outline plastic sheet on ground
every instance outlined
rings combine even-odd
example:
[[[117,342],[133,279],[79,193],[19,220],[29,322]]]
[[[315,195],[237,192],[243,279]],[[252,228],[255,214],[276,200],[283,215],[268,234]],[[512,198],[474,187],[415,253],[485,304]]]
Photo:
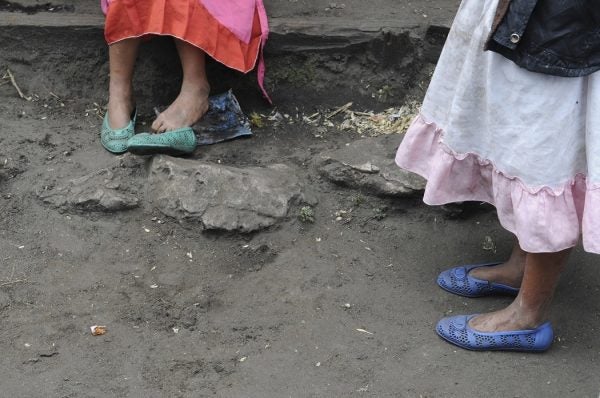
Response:
[[[209,110],[201,121],[192,126],[198,138],[198,145],[209,145],[229,140],[240,137],[249,136],[253,134],[251,130],[249,120],[243,112],[235,96],[231,90],[225,93],[209,97]]]

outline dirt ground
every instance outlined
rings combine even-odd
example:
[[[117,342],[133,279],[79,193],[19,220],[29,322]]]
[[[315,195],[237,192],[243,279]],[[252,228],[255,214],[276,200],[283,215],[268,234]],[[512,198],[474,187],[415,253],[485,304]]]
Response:
[[[510,303],[504,298],[469,300],[446,294],[434,284],[437,273],[451,265],[507,258],[513,238],[499,226],[492,208],[474,203],[452,211],[422,205],[419,197],[385,198],[331,184],[320,176],[314,162],[319,154],[361,138],[357,133],[328,125],[316,127],[302,121],[302,116],[331,110],[352,100],[356,110],[384,109],[422,96],[442,39],[434,30],[423,37],[396,36],[338,50],[299,54],[272,49],[268,54],[270,69],[268,84],[279,112],[290,115],[290,122],[277,124],[267,120],[252,138],[201,148],[190,158],[240,167],[287,163],[316,197],[314,224],[299,221],[297,208],[275,227],[251,234],[203,232],[200,228],[179,224],[151,207],[114,213],[58,211],[39,200],[40,191],[120,161],[100,147],[99,132],[107,80],[106,53],[99,30],[0,28],[0,78],[8,67],[29,101],[20,98],[8,78],[0,81],[0,396],[6,397],[418,397],[597,397],[600,390],[600,312],[597,258],[577,248],[560,284],[551,316],[557,336],[553,348],[545,354],[475,353],[453,348],[436,336],[432,327],[443,315],[489,311]],[[141,57],[136,84],[142,116],[139,128],[151,121],[151,105],[168,101],[176,91],[178,75],[173,48],[167,40],[148,42]],[[215,91],[233,87],[245,111],[268,115],[274,111],[263,103],[252,79],[211,67]],[[279,0],[279,16],[302,16],[305,9],[323,13],[329,2]],[[455,12],[457,1],[402,2],[405,9],[437,8],[445,16]],[[355,18],[371,9],[369,2],[347,1],[339,18]],[[108,332],[102,336],[91,336],[91,325],[106,325]],[[340,210],[351,211],[351,217],[338,218]],[[391,9],[396,0],[380,3]]]

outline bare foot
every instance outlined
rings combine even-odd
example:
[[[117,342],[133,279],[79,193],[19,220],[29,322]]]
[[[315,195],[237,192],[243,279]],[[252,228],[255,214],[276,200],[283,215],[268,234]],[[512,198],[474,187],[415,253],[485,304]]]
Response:
[[[515,288],[520,288],[523,277],[527,253],[520,249],[518,245],[515,246],[509,260],[504,263],[491,267],[481,267],[474,269],[469,273],[472,277],[483,280],[503,284]]]
[[[516,267],[508,262],[491,267],[480,267],[472,270],[469,273],[472,277],[483,280],[503,284],[517,289],[520,287],[523,276],[524,263],[522,264],[522,268]]]
[[[518,330],[534,329],[544,322],[535,312],[529,312],[519,309],[517,305],[512,304],[504,309],[494,312],[478,315],[472,318],[469,322],[469,326],[477,331],[484,332],[513,331]]]
[[[177,98],[165,111],[160,114],[152,124],[152,128],[155,132],[160,133],[186,127],[190,127],[200,120],[208,110],[209,103],[208,98],[210,89],[207,83],[204,87],[185,88],[184,86]]]

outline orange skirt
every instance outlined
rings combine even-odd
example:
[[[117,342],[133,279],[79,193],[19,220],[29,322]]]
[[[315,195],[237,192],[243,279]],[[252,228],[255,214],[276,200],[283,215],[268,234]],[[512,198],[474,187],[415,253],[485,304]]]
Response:
[[[198,0],[113,0],[110,4],[106,18],[105,33],[106,40],[109,45],[130,38],[136,38],[155,35],[166,36],[171,36],[189,43],[201,49],[213,58],[226,66],[244,73],[251,71],[255,66],[261,51],[261,46],[263,35],[258,9],[255,13],[250,42],[246,43],[221,24],[207,10]]]

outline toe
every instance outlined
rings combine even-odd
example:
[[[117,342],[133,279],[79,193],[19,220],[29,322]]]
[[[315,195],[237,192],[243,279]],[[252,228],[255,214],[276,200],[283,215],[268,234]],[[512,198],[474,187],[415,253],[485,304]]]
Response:
[[[165,121],[161,126],[160,130],[156,132],[161,133],[162,133],[173,130],[174,129],[172,123]]]
[[[154,121],[151,126],[151,129],[156,132],[159,132],[162,127],[164,123],[164,117],[161,113]]]

